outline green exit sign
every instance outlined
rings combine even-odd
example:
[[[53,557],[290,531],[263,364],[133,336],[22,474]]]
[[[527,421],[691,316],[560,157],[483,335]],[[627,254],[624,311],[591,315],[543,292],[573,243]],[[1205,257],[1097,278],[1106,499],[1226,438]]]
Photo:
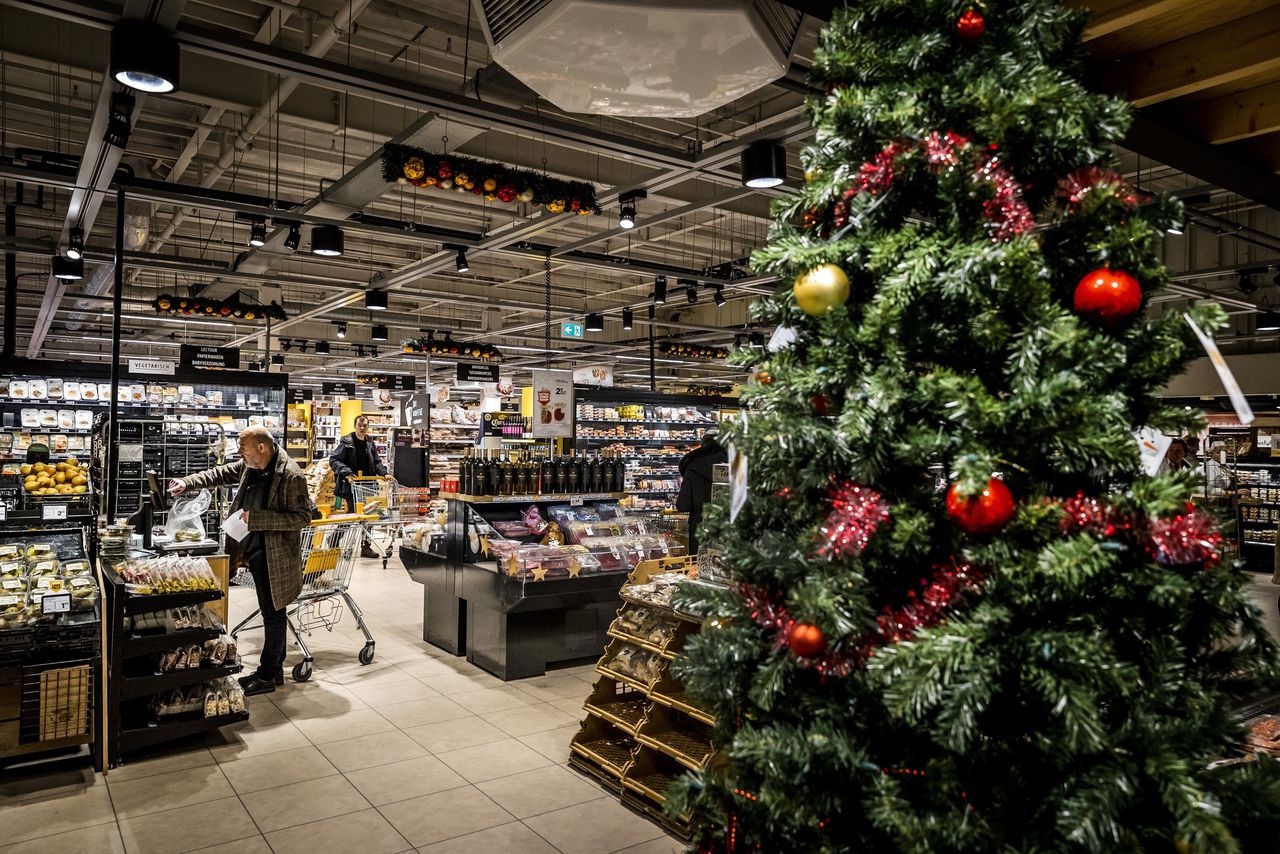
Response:
[[[562,338],[584,339],[584,323],[564,322],[562,325]]]

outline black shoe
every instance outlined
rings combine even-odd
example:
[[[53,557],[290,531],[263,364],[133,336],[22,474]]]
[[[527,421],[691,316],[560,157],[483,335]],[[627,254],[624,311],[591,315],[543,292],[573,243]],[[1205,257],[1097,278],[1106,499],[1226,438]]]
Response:
[[[276,691],[276,683],[275,679],[268,677],[263,677],[257,674],[246,677],[242,677],[238,680],[245,696],[251,696],[272,693]]]
[[[285,679],[283,669],[275,675],[275,684],[278,686],[283,686]]]
[[[382,556],[372,549],[368,547],[364,547],[361,551],[361,557],[368,558],[379,558]]]

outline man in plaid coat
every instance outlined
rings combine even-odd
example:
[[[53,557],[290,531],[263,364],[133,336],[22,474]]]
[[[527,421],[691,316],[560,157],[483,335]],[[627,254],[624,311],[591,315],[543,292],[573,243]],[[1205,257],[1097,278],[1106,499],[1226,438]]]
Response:
[[[169,482],[169,493],[175,496],[190,488],[201,489],[234,484],[239,485],[228,517],[243,513],[249,532],[241,543],[228,540],[233,566],[248,565],[254,581],[264,625],[264,641],[258,671],[239,680],[247,695],[270,693],[283,682],[288,627],[285,608],[297,598],[302,586],[302,564],[299,533],[311,520],[311,507],[306,480],[297,465],[279,448],[271,434],[263,427],[249,427],[239,435],[239,461]]]

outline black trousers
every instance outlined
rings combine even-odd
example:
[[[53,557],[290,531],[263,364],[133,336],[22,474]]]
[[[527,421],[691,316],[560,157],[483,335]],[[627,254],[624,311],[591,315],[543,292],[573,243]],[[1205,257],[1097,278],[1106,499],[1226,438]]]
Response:
[[[253,578],[264,627],[264,638],[258,671],[260,676],[273,678],[282,674],[286,656],[287,634],[288,630],[286,611],[274,607],[266,561],[265,552],[249,557],[250,571]]]

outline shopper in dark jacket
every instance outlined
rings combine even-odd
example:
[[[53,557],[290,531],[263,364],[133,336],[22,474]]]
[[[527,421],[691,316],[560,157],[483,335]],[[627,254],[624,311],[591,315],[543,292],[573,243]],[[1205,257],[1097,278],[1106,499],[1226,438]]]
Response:
[[[713,429],[708,429],[703,435],[701,444],[683,457],[679,464],[682,481],[676,505],[678,511],[689,513],[689,552],[694,555],[698,551],[697,530],[701,522],[703,507],[710,499],[714,465],[728,462],[727,449],[720,445]]]
[[[335,475],[335,495],[349,504],[353,504],[352,488],[349,479],[355,476],[385,476],[388,470],[382,461],[374,441],[368,436],[369,420],[365,415],[356,417],[354,431],[342,437],[329,459],[330,466]]]

